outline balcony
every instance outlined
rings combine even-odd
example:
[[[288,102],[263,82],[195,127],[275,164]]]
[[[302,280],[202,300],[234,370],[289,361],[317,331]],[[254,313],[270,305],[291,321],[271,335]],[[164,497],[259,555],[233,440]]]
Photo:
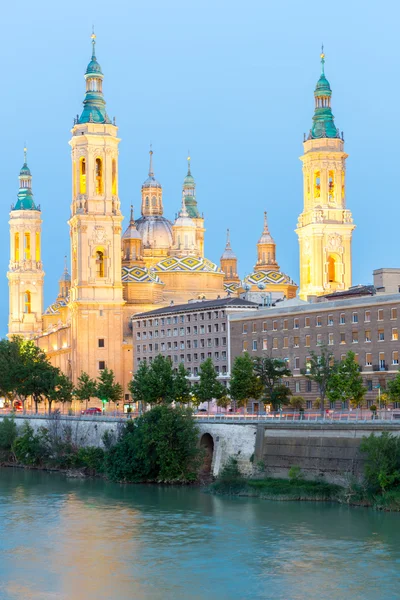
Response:
[[[388,371],[388,366],[385,362],[384,364],[373,365],[373,371]]]

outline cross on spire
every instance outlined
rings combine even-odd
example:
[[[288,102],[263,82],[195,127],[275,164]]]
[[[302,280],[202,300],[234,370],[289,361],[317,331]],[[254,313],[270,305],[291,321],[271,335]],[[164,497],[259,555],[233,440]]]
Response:
[[[152,144],[150,144],[150,149],[149,154],[150,158],[149,165],[149,177],[154,177],[153,167],[153,163],[152,156],[153,158]]]

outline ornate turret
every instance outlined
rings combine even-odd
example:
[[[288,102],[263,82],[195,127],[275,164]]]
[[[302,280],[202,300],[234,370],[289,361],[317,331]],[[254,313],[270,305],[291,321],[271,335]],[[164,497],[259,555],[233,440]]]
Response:
[[[182,193],[186,207],[188,213],[191,218],[202,218],[198,210],[196,198],[196,188],[195,181],[191,173],[191,159],[189,154],[187,158],[188,164],[188,169],[187,174],[183,182]]]
[[[269,231],[267,219],[267,213],[265,210],[264,215],[264,226],[262,234],[257,245],[257,262],[254,268],[257,271],[267,271],[272,270],[277,271],[279,270],[279,266],[276,261],[276,245]]]
[[[91,122],[96,123],[111,123],[106,111],[106,104],[102,91],[103,75],[100,64],[97,61],[95,48],[96,42],[96,36],[93,31],[92,38],[92,56],[85,73],[86,87],[86,93],[84,101],[84,109],[78,121],[79,124]]]
[[[64,258],[64,270],[62,275],[59,281],[59,290],[58,299],[62,298],[66,300],[69,298],[69,293],[71,285],[71,277],[68,270],[67,259],[67,255]]]
[[[142,201],[141,212],[142,216],[161,215],[163,214],[162,192],[162,186],[156,179],[154,175],[153,164],[153,153],[152,148],[150,145],[149,157],[150,155],[148,177],[144,182],[142,186]]]
[[[36,207],[33,197],[32,188],[32,178],[30,170],[27,164],[27,148],[24,148],[24,163],[20,171],[19,178],[19,190],[16,204],[12,208],[12,210],[40,210],[40,206]]]
[[[331,108],[331,99],[332,93],[329,82],[326,77],[324,72],[325,56],[322,45],[321,62],[321,74],[316,86],[314,93],[315,101],[315,110],[313,118],[313,124],[308,139],[325,138],[340,138],[339,130],[335,127],[334,118]]]
[[[129,224],[122,237],[122,265],[125,266],[144,265],[143,256],[142,238],[136,226],[134,218],[133,206],[131,204],[130,219]]]
[[[173,238],[174,242],[171,254],[182,257],[185,256],[197,256],[198,254],[196,244],[196,225],[193,219],[189,215],[186,206],[184,197],[183,196],[181,209],[173,225]]]
[[[231,247],[230,238],[230,231],[231,230],[227,229],[227,236],[226,245],[223,253],[220,259],[220,263],[221,269],[224,274],[224,283],[240,282],[240,279],[237,273],[237,258]]]

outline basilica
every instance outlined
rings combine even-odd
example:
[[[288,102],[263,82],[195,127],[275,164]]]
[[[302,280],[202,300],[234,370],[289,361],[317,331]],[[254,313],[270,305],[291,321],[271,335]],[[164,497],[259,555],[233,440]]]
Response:
[[[70,143],[72,164],[72,193],[70,220],[70,269],[66,261],[55,302],[44,310],[43,303],[44,272],[41,256],[42,213],[33,196],[32,179],[26,156],[19,177],[19,193],[10,213],[9,316],[8,335],[19,335],[36,340],[54,365],[59,367],[75,381],[83,371],[95,379],[105,367],[113,370],[116,378],[124,387],[125,399],[129,398],[127,385],[132,377],[134,348],[131,321],[133,315],[160,307],[197,300],[239,296],[264,304],[270,300],[295,298],[298,287],[290,277],[281,271],[276,258],[276,245],[269,230],[266,212],[257,244],[255,270],[243,279],[239,276],[237,257],[231,246],[229,233],[218,265],[204,255],[205,220],[197,204],[196,187],[189,156],[180,199],[176,218],[171,220],[164,216],[163,189],[155,174],[152,148],[149,154],[149,172],[141,188],[141,214],[137,218],[132,207],[128,208],[129,220],[126,230],[122,228],[123,218],[118,190],[118,129],[107,113],[103,90],[103,73],[96,56],[96,39],[93,34],[91,59],[85,72],[86,90],[82,113],[74,121]],[[315,91],[315,111],[312,130],[304,142],[303,170],[304,174],[304,210],[300,216],[297,230],[300,246],[300,294],[302,298],[348,288],[351,283],[351,234],[354,227],[350,213],[345,206],[345,158],[343,137],[335,127],[330,106],[331,90],[324,73],[324,58],[322,54],[322,72]]]

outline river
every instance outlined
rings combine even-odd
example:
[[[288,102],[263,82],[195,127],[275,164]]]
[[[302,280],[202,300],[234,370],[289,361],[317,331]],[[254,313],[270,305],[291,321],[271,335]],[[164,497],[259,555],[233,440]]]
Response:
[[[284,600],[400,599],[400,515],[319,503],[292,503],[212,496],[196,488],[118,485],[98,480],[67,479],[59,474],[13,469],[0,469],[0,600],[142,600],[265,599]]]

